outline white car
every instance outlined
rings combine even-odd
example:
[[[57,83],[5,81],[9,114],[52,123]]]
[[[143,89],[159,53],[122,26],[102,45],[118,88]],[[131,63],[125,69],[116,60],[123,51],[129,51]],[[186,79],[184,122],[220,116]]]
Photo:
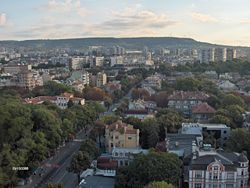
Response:
[[[79,187],[81,187],[85,185],[86,184],[86,180],[84,179],[83,178],[79,184]]]

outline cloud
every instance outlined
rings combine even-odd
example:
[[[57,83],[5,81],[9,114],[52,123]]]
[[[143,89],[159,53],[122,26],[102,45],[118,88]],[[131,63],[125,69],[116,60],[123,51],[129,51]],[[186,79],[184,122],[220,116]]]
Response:
[[[199,22],[208,23],[214,23],[219,22],[217,21],[219,20],[214,17],[208,14],[205,14],[197,12],[192,12],[191,15],[193,19],[199,21]]]
[[[142,9],[138,7],[139,8],[127,8],[122,11],[118,12],[119,11],[113,11],[111,14],[110,18],[102,23],[99,24],[99,27],[105,29],[109,30],[124,31],[122,32],[141,30],[139,31],[148,30],[163,29],[169,26],[171,26],[176,24],[179,22],[169,19],[167,15],[165,14],[160,13],[156,13],[152,11],[146,10],[142,10]]]
[[[77,13],[78,15],[83,17],[87,15],[88,11],[81,5],[81,1],[79,0],[49,0],[48,4],[44,5],[42,5],[39,9],[51,12],[62,13]]]
[[[242,24],[250,24],[250,19],[243,19],[239,22]]]
[[[7,24],[7,20],[6,15],[5,13],[1,13],[0,16],[0,27],[3,26],[5,26]]]

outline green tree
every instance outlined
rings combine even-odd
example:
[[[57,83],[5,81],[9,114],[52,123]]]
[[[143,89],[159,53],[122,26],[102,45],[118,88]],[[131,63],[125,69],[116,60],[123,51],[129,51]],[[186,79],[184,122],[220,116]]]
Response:
[[[159,153],[152,151],[147,155],[142,154],[136,155],[133,161],[129,166],[120,168],[118,169],[117,174],[115,181],[115,187],[124,188],[142,188],[151,182],[156,181],[165,181],[177,186],[179,181],[180,176],[180,172],[181,162],[175,154],[163,153]]]
[[[90,160],[93,160],[98,157],[100,153],[98,147],[97,149],[96,143],[91,140],[87,140],[85,141],[81,144],[80,151],[87,153],[88,153]]]
[[[166,183],[168,182],[163,181],[155,182],[156,181],[152,182],[143,188],[174,188],[174,186],[171,186],[173,185]]]
[[[77,174],[78,178],[78,182],[80,182],[80,173],[85,170],[89,168],[90,166],[90,159],[88,153],[80,151],[78,151],[78,153],[74,155],[72,159],[70,164],[69,171]]]
[[[154,148],[159,140],[159,127],[157,123],[156,119],[152,118],[151,118],[144,120],[144,121],[140,128],[140,141],[142,148],[146,149],[153,148]]]
[[[102,116],[100,120],[105,124],[108,124],[109,125],[119,120],[121,118],[119,116],[113,115],[104,115],[106,116]]]
[[[233,105],[238,105],[243,108],[245,108],[246,105],[245,104],[244,100],[240,97],[233,94],[226,94],[222,99],[222,107]]]
[[[63,184],[59,184],[49,183],[47,184],[47,188],[64,188]]]
[[[241,152],[246,151],[248,156],[246,157],[250,158],[250,132],[247,130],[243,128],[237,128],[239,129],[232,130],[231,134],[228,141],[226,143],[226,148],[231,151],[236,152]]]
[[[184,118],[176,111],[172,109],[165,108],[165,109],[158,110],[160,111],[156,114],[157,123],[158,122],[160,126],[161,127],[169,133],[176,133],[181,126],[181,125],[184,121]]]

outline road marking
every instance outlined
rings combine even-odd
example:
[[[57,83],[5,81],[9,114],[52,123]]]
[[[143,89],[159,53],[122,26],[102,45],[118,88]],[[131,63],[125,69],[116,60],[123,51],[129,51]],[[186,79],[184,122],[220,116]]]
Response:
[[[60,182],[65,176],[68,172],[66,170],[63,175],[64,176],[60,176],[62,177],[57,181],[57,183],[61,183]]]

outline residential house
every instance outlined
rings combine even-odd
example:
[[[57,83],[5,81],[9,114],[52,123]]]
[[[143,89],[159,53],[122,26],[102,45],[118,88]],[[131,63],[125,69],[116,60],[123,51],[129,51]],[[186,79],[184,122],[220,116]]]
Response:
[[[137,99],[139,100],[129,101],[129,107],[128,105],[129,110],[145,110],[145,109],[152,112],[156,110],[157,105],[156,102],[152,101],[145,101],[141,99]]]
[[[77,98],[75,97],[71,94],[67,93],[63,93],[62,95],[58,96],[40,96],[32,98],[28,98],[24,99],[24,103],[27,104],[41,104],[47,101],[52,103],[58,106],[59,108],[64,109],[68,108],[68,104],[70,100],[75,104],[78,105],[84,105],[85,103],[85,99],[81,98]]]
[[[217,84],[220,89],[227,92],[232,91],[238,90],[237,86],[233,83],[228,80],[224,81],[221,81]]]
[[[118,162],[118,166],[127,166],[133,161],[135,153],[136,154],[146,154],[144,155],[148,154],[149,151],[145,149],[137,148],[113,148],[112,153],[112,159]]]
[[[118,121],[110,125],[106,125],[105,132],[105,137],[106,147],[108,152],[111,153],[113,148],[117,147],[120,148],[139,148],[139,129],[134,129],[132,125],[127,124],[121,121]]]
[[[183,115],[187,117],[191,117],[192,113],[192,108],[197,105],[207,101],[207,100],[209,97],[210,96],[202,92],[198,92],[182,91],[177,91],[170,95],[168,99],[169,100],[168,105],[169,108],[173,108],[182,113],[183,113]]]
[[[206,103],[200,103],[202,104],[198,104],[198,105],[193,107],[192,110],[192,118],[194,122],[206,122],[211,118],[213,117],[216,111],[215,109]]]

